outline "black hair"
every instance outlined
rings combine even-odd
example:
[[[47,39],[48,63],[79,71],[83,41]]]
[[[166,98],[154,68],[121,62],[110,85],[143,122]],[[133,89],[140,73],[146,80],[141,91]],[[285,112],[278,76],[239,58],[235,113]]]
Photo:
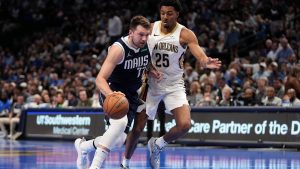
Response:
[[[161,8],[163,6],[170,6],[174,7],[174,8],[177,12],[181,12],[182,11],[182,7],[180,1],[178,0],[161,0],[159,7]]]

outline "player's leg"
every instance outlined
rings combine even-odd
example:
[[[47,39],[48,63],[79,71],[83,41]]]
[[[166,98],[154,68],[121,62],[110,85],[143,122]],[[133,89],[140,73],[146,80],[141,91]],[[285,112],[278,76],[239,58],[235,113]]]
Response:
[[[135,150],[138,143],[138,138],[139,140],[140,135],[144,128],[148,118],[144,109],[142,112],[136,114],[135,120],[134,121],[134,125],[132,129],[128,135],[126,141],[125,151],[123,160],[121,166],[121,168],[129,168],[129,162]]]
[[[164,141],[168,143],[182,136],[186,133],[187,133],[190,128],[191,124],[191,119],[190,110],[184,89],[182,90],[178,90],[168,94],[165,96],[164,101],[167,111],[171,111],[174,117],[176,124],[176,125],[169,130],[163,137],[161,137],[157,140],[160,147],[164,146],[159,144],[160,141]],[[162,139],[164,140],[159,140]]]
[[[74,143],[75,148],[77,152],[77,159],[76,161],[77,169],[86,169],[88,165],[88,153],[94,150],[95,150],[94,143],[94,139],[93,139],[86,141],[85,138],[77,138]]]
[[[1,117],[0,120],[0,128],[4,135],[7,136],[7,130],[5,126],[5,124],[9,124],[9,118],[7,117]]]
[[[160,153],[167,144],[172,141],[180,137],[186,133],[189,129],[191,125],[190,108],[188,105],[188,102],[186,98],[185,91],[183,90],[180,90],[169,93],[163,98],[165,105],[167,111],[171,111],[174,116],[176,123],[176,125],[169,130],[165,135],[158,138],[151,138],[148,143],[148,147],[150,151],[150,163],[152,168],[159,168],[160,162]]]
[[[17,117],[15,117],[11,119],[10,124],[10,135],[13,136],[15,132],[15,128],[16,126],[20,121],[21,120]]]
[[[109,120],[110,124],[109,128],[106,131],[101,138],[98,139],[96,138],[94,143],[97,148],[91,165],[89,169],[97,169],[101,167],[108,154],[116,145],[120,145],[120,143],[118,142],[124,143],[126,138],[126,133],[124,133],[125,130],[127,126],[128,122],[127,116],[124,116],[123,118],[115,120],[116,119],[111,119]],[[118,138],[120,137],[123,139],[115,139]]]
[[[157,111],[157,116],[160,123],[160,127],[159,136],[163,136],[165,133],[165,106],[163,101],[161,101],[158,106]],[[153,134],[153,130],[154,120],[148,120],[147,123],[147,141],[148,141],[152,138]]]
[[[95,142],[95,141],[97,138],[98,142],[101,138],[101,136],[98,136],[96,139],[86,140],[85,140],[84,136],[83,138],[77,138],[74,143],[75,148],[77,152],[77,157],[76,161],[77,169],[86,169],[89,164],[88,163],[88,153],[97,149]],[[100,94],[99,95],[99,102],[103,107],[103,102],[105,98],[104,95]]]
[[[163,101],[161,101],[158,106],[157,113],[158,118],[160,123],[160,129],[159,136],[161,136],[165,135],[166,131],[165,130],[165,109],[166,111],[165,105]]]
[[[146,103],[146,114],[148,115],[148,119],[153,121],[156,115],[158,106],[161,100],[164,99],[164,95],[161,95],[161,93],[158,93],[149,89],[147,96]],[[156,144],[152,144],[155,139],[155,138],[152,137],[148,142],[148,147],[150,154],[150,164],[152,167],[153,168],[158,168],[160,163],[159,154],[159,152],[162,150],[157,148],[159,147],[157,146],[153,146]]]
[[[104,154],[100,153],[100,157],[95,158],[93,161],[95,161],[95,166],[99,161],[98,165],[102,165],[103,161],[105,160],[106,156],[110,150],[116,148],[120,147],[124,144],[127,134],[124,132],[126,128],[127,124],[127,116],[124,117],[120,119],[116,120],[109,119],[109,125],[108,129],[104,134],[103,136],[99,136],[94,139],[92,139],[87,141],[83,138],[79,138],[75,140],[75,147],[77,151],[77,168],[80,169],[86,169],[88,165],[88,153],[94,150],[97,152],[98,147],[105,149]],[[102,146],[101,143],[103,143],[108,146]],[[110,144],[106,144],[106,142],[112,143]],[[114,133],[112,135],[108,134],[110,133]],[[95,152],[95,156],[97,156],[96,154]]]
[[[189,131],[191,124],[190,107],[187,105],[183,105],[183,106],[176,108],[175,109],[171,111],[174,116],[176,124],[174,127],[173,127],[162,137],[163,139],[162,141],[169,143],[169,142],[173,141],[187,133]],[[159,144],[159,140],[158,138],[157,143],[160,147],[163,147],[165,145],[161,145]]]

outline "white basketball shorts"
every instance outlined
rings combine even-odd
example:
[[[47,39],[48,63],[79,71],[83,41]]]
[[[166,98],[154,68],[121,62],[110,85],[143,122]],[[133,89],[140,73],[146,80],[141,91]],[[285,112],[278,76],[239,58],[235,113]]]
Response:
[[[163,100],[165,104],[166,110],[165,112],[171,114],[171,110],[183,106],[184,104],[189,105],[184,88],[182,89],[169,92],[157,92],[149,88],[148,93],[147,91],[146,106],[146,114],[148,115],[148,119],[150,120],[154,120],[155,117],[157,112],[158,104],[159,104],[161,100]]]

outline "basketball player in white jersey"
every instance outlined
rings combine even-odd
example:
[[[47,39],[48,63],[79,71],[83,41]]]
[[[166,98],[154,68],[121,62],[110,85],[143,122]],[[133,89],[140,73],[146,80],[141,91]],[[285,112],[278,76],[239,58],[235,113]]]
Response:
[[[163,136],[159,138],[151,138],[148,143],[148,147],[150,152],[150,161],[151,167],[155,169],[159,168],[160,161],[159,158],[160,153],[168,143],[182,136],[188,132],[191,126],[190,108],[187,99],[185,91],[183,76],[184,71],[183,67],[183,60],[185,51],[188,47],[192,55],[201,63],[204,68],[217,69],[221,66],[221,61],[206,56],[206,55],[198,43],[198,41],[194,33],[190,30],[177,22],[181,8],[181,6],[178,0],[162,0],[160,4],[160,14],[161,20],[156,22],[152,26],[151,34],[148,40],[149,48],[153,48],[151,59],[152,63],[158,71],[162,73],[162,78],[158,80],[149,76],[148,79],[149,88],[147,93],[146,104],[146,112],[147,116],[141,113],[136,116],[135,123],[133,129],[127,138],[126,145],[125,156],[122,162],[121,168],[129,169],[129,161],[135,149],[140,134],[144,127],[148,117],[152,121],[155,117],[159,102],[163,100],[166,108],[166,112],[170,112],[175,117],[176,125],[172,128]]]

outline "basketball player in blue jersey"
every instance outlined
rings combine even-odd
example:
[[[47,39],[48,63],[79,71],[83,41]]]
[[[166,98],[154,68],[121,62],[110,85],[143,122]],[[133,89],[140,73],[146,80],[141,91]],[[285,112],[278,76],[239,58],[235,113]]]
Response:
[[[101,69],[96,78],[96,84],[101,92],[101,96],[100,100],[103,104],[104,97],[115,92],[119,92],[125,95],[129,102],[129,110],[128,115],[120,119],[108,119],[109,126],[103,135],[87,141],[84,139],[77,138],[74,143],[78,154],[77,161],[77,169],[87,169],[87,154],[91,151],[96,149],[94,157],[89,169],[97,169],[101,167],[108,154],[111,150],[124,144],[129,128],[139,105],[140,104],[137,91],[142,84],[142,75],[148,64],[151,64],[150,59],[150,55],[148,47],[146,44],[150,33],[150,23],[144,16],[136,16],[132,18],[130,25],[129,35],[121,38],[112,45],[109,50],[105,61],[103,64]]]
[[[152,64],[158,71],[162,73],[162,78],[158,80],[149,75],[148,82],[149,88],[147,93],[146,102],[146,116],[142,116],[142,113],[136,116],[141,118],[137,121],[136,120],[132,131],[128,136],[126,143],[126,148],[124,158],[120,167],[124,169],[129,169],[129,161],[134,151],[139,136],[144,127],[147,119],[147,115],[150,120],[155,118],[159,102],[163,100],[166,108],[166,112],[170,112],[175,117],[176,125],[167,132],[164,136],[157,138],[151,138],[148,143],[148,148],[150,152],[150,163],[152,168],[158,169],[160,164],[160,153],[168,143],[182,136],[188,132],[191,126],[191,121],[190,108],[186,96],[183,75],[184,71],[183,66],[183,57],[186,50],[188,47],[192,54],[205,68],[216,69],[220,68],[221,62],[217,59],[211,58],[207,56],[199,45],[195,34],[190,30],[177,22],[181,8],[181,6],[178,0],[162,0],[160,4],[160,14],[161,20],[156,22],[151,26],[152,30],[148,42],[149,47],[152,51],[151,58]]]

